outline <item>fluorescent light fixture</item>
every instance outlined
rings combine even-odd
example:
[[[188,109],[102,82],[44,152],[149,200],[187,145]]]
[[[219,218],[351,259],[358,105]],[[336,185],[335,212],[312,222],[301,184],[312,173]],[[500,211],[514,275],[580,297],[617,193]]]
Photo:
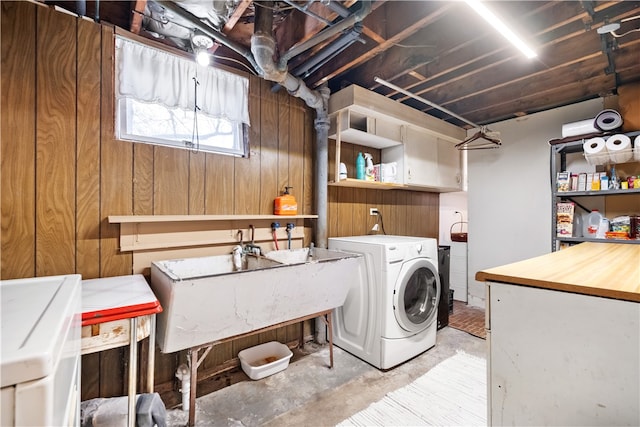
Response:
[[[478,0],[466,0],[466,3],[488,22],[510,42],[520,50],[529,59],[536,57],[537,55],[526,43],[509,28],[507,26],[504,22],[488,9]]]

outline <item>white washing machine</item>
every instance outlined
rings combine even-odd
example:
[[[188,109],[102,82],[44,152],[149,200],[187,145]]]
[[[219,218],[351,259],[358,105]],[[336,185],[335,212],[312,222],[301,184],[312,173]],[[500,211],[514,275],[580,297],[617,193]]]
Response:
[[[351,283],[344,305],[334,310],[333,333],[334,344],[380,369],[389,369],[424,352],[435,345],[436,339],[438,302],[441,293],[438,271],[438,250],[436,240],[431,238],[383,235],[368,235],[347,237],[329,238],[329,249],[359,253],[364,255],[358,282]]]

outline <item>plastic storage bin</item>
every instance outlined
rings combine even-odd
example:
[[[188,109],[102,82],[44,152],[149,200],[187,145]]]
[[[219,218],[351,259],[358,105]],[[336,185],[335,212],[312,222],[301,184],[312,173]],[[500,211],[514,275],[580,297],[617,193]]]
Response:
[[[277,341],[272,341],[242,350],[238,354],[243,371],[253,380],[257,380],[269,376],[286,369],[293,354],[287,346]]]

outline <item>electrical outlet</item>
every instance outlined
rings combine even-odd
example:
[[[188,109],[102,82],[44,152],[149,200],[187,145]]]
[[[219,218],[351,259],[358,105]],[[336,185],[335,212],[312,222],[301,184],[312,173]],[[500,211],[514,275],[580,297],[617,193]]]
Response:
[[[370,216],[374,216],[379,214],[379,212],[377,208],[370,208]]]

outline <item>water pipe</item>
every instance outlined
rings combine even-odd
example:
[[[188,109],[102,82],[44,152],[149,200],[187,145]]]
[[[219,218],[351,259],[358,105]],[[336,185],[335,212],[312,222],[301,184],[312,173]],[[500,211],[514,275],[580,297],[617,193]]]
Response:
[[[291,223],[287,223],[286,228],[287,235],[288,239],[288,249],[291,249],[291,245],[292,231],[295,227],[295,224]]]
[[[279,247],[277,238],[277,234],[276,230],[280,227],[280,224],[277,222],[275,222],[271,224],[273,240],[274,240],[275,248],[277,250],[279,250]]]
[[[190,408],[190,371],[187,365],[183,363],[177,369],[175,375],[181,382],[182,404],[182,410],[188,412],[189,412]]]

